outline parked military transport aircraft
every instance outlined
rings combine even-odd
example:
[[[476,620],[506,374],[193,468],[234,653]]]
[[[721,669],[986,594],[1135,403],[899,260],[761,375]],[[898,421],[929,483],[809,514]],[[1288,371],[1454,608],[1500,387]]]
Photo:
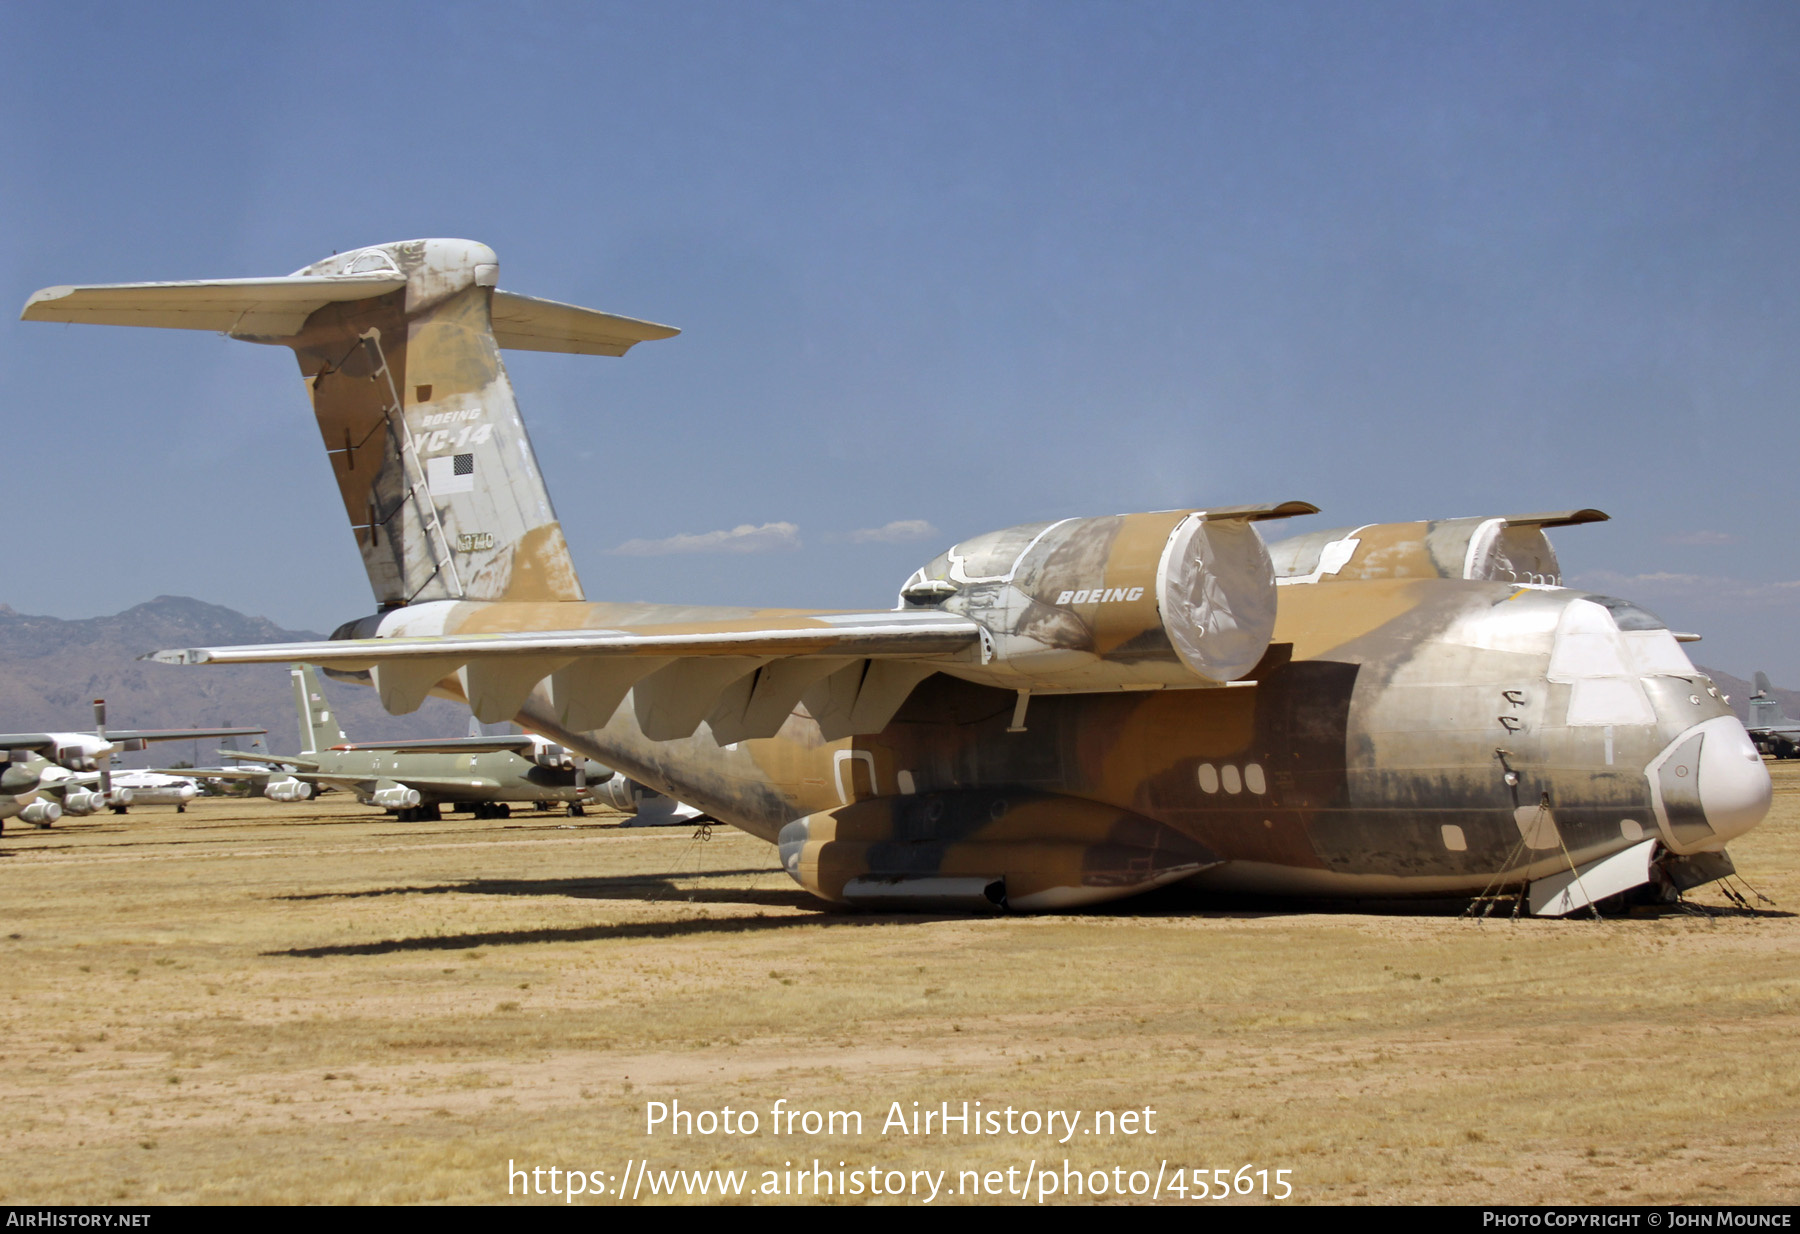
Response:
[[[1330,895],[1476,895],[1501,885],[1528,894],[1533,912],[1557,915],[1638,887],[1666,893],[1730,873],[1725,843],[1759,822],[1770,803],[1770,780],[1744,729],[1660,621],[1630,603],[1564,588],[1544,526],[1598,517],[1594,512],[1372,525],[1265,546],[1252,523],[1313,510],[1302,502],[1060,519],[963,540],[906,579],[893,612],[801,612],[586,602],[501,365],[502,347],[615,355],[676,330],[498,290],[495,253],[473,241],[423,240],[359,248],[282,278],[44,289],[29,299],[26,319],[211,329],[295,351],[380,610],[314,645],[182,649],[157,655],[174,663],[304,660],[370,680],[390,712],[412,711],[429,694],[465,699],[482,720],[514,719],[776,844],[789,874],[822,898],[871,905],[1045,909],[1099,903],[1184,879],[1216,889]]]
[[[111,760],[116,753],[144,750],[148,743],[260,734],[266,730],[258,728],[107,730],[105,700],[94,699],[95,732],[52,732],[0,734],[0,749],[29,751],[48,761],[38,777],[41,790],[34,801],[25,802],[16,813],[39,826],[49,826],[64,814],[78,816],[91,814],[108,806],[122,814],[138,795],[127,784],[115,789],[112,783]]]
[[[1754,691],[1748,701],[1749,714],[1748,733],[1759,750],[1781,759],[1800,757],[1800,723],[1787,717],[1780,702],[1770,696],[1771,684],[1765,672],[1757,671],[1754,675]]]
[[[263,795],[290,802],[310,798],[315,783],[353,791],[364,804],[383,806],[404,821],[437,820],[443,807],[468,808],[479,818],[503,818],[509,815],[509,802],[566,803],[570,814],[581,815],[583,805],[596,799],[594,788],[612,779],[614,772],[544,738],[528,734],[352,743],[341,729],[311,667],[297,663],[290,670],[304,751],[298,756],[266,756],[237,751],[220,751],[227,757],[268,759],[288,771],[273,773],[265,767],[208,771],[209,778],[261,781]]]
[[[46,777],[69,776],[70,772],[28,749],[16,748],[10,751],[8,759],[0,768],[0,831],[4,830],[5,819],[17,818],[40,827],[49,827],[62,817],[65,809],[57,794],[46,792],[51,786]],[[92,813],[99,805],[88,808],[87,798],[99,796],[77,787],[81,813]]]

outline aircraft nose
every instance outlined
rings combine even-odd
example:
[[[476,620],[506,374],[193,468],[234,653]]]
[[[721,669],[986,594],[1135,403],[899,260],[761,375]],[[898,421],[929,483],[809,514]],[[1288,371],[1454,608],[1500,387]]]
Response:
[[[1772,801],[1772,785],[1766,766],[1742,725],[1733,717],[1722,717],[1701,727],[1715,726],[1700,750],[1699,797],[1707,821],[1721,838],[1729,840],[1750,830],[1764,818]]]
[[[1764,818],[1772,801],[1772,786],[1765,766],[1741,723],[1733,715],[1717,716],[1684,730],[1646,767],[1664,841],[1675,852],[1685,854],[1722,849],[1727,841],[1749,830]]]

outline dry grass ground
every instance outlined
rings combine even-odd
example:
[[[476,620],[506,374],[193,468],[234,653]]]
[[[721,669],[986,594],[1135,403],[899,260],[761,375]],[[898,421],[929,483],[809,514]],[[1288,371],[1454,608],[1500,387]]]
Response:
[[[1205,905],[1164,898],[1097,915],[978,919],[882,917],[825,911],[777,870],[772,848],[731,831],[623,830],[607,818],[401,824],[337,798],[301,806],[220,800],[7,832],[0,845],[5,951],[0,1202],[490,1202],[508,1198],[507,1162],[618,1174],[631,1159],[659,1168],[781,1168],[787,1161],[956,1171],[1026,1166],[1287,1168],[1297,1201],[1793,1203],[1800,1194],[1800,1067],[1800,764],[1776,764],[1777,803],[1768,823],[1733,847],[1743,875],[1779,903],[1775,910],[1596,921],[1470,921],[1444,915]],[[880,1131],[887,1109],[969,1100],[990,1109],[1154,1109],[1155,1135],[910,1137]],[[645,1136],[646,1101],[761,1112],[756,1136]],[[862,1111],[862,1135],[773,1137],[767,1112],[778,1098],[801,1109]],[[1698,902],[1729,908],[1712,888]]]

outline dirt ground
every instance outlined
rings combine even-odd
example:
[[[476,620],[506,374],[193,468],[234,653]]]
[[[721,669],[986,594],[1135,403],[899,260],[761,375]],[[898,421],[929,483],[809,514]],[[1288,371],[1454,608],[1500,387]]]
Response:
[[[1690,910],[1603,921],[1469,920],[1450,912],[1222,904],[1169,893],[1098,914],[999,918],[899,917],[833,911],[807,897],[777,868],[773,848],[730,830],[624,829],[615,815],[405,824],[336,797],[302,805],[220,799],[61,823],[49,832],[9,826],[0,844],[5,946],[0,1203],[507,1202],[552,1202],[550,1167],[581,1172],[582,1202],[655,1201],[667,1171],[747,1170],[746,1201],[793,1198],[795,1166],[803,1188],[861,1183],[912,1200],[969,1201],[985,1190],[1100,1177],[1104,1199],[1195,1201],[1194,1171],[1224,1170],[1259,1201],[1278,1169],[1298,1202],[1793,1203],[1800,1194],[1800,763],[1778,763],[1771,818],[1732,848],[1744,881],[1776,902],[1746,912],[1709,886]],[[645,1128],[651,1112],[754,1112],[757,1129]],[[964,1104],[1005,1126],[901,1128],[889,1118]],[[1074,1134],[1029,1129],[1050,1110],[1074,1119]],[[860,1112],[862,1128],[807,1118]]]

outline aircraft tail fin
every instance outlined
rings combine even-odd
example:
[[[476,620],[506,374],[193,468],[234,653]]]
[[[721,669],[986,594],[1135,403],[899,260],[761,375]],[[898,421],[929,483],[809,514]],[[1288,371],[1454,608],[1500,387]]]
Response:
[[[377,602],[385,609],[428,600],[579,600],[584,597],[499,354],[501,348],[622,356],[634,343],[678,334],[669,327],[498,290],[496,254],[471,241],[432,239],[378,245],[327,258],[287,277],[47,288],[30,297],[23,319],[217,330],[243,340],[289,346],[295,351]]]
[[[335,717],[330,704],[325,698],[316,672],[310,665],[298,664],[291,667],[291,673],[303,754],[309,754],[347,743],[348,739]]]
[[[1757,670],[1753,675],[1754,691],[1748,701],[1748,726],[1753,729],[1785,728],[1794,725],[1795,721],[1787,717],[1780,701],[1771,696],[1772,686],[1766,673]]]

